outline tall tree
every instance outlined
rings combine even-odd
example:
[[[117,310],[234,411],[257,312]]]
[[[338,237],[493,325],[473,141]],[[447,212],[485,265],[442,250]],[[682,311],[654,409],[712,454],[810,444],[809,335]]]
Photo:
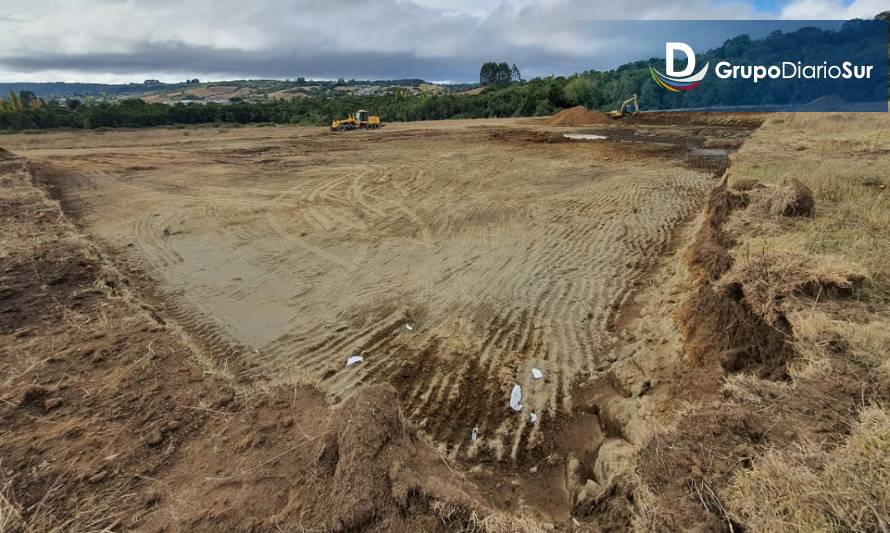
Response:
[[[511,82],[512,76],[512,71],[510,66],[505,62],[485,62],[480,69],[480,84],[487,86],[502,86],[507,85]]]
[[[513,63],[511,69],[511,80],[514,82],[522,82],[522,79],[521,74],[515,63]]]
[[[483,63],[480,69],[480,84],[484,86],[494,85],[496,82],[496,71],[497,67],[496,63],[492,62]]]
[[[505,62],[501,62],[497,64],[496,71],[496,85],[508,85],[511,80],[511,70],[509,65]]]

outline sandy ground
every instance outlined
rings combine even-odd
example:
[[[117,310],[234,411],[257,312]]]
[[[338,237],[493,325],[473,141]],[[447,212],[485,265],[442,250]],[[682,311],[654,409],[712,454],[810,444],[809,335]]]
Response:
[[[479,120],[389,125],[381,131],[332,134],[319,128],[273,127],[174,129],[6,136],[3,145],[29,159],[56,188],[66,210],[154,291],[165,312],[202,338],[208,350],[242,380],[284,382],[317,381],[333,399],[345,399],[361,383],[393,382],[412,421],[451,455],[473,458],[515,458],[546,443],[546,428],[573,410],[573,387],[604,365],[617,340],[613,332],[618,311],[668,248],[677,229],[702,207],[705,193],[713,184],[713,171],[689,163],[695,149],[686,145],[702,128],[672,128],[607,132],[607,141],[558,142],[535,121]],[[511,412],[508,403],[514,383],[522,386],[522,413]],[[365,362],[346,369],[347,357],[361,354]],[[549,128],[557,132],[589,132],[583,128]],[[533,380],[531,368],[541,369],[544,379]],[[716,131],[716,137],[735,137],[733,131]]]

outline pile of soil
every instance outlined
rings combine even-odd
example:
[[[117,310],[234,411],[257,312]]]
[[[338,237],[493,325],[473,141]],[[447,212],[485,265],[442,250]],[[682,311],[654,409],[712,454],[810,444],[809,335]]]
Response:
[[[583,106],[577,106],[572,108],[564,109],[547,120],[547,124],[563,126],[580,126],[596,124],[609,124],[613,122],[606,114],[598,111],[589,110]]]
[[[796,217],[801,216],[813,216],[815,204],[812,191],[798,179],[792,178],[776,190],[769,202],[770,212],[776,216]]]

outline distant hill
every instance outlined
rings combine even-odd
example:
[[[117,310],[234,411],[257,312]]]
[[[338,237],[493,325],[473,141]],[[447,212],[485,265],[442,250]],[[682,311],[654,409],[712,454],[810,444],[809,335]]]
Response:
[[[40,98],[51,99],[135,95],[147,91],[151,86],[133,83],[116,85],[110,84],[86,83],[44,82],[38,83],[0,83],[0,97],[6,96],[11,92],[30,91]]]
[[[237,98],[248,100],[269,99],[285,99],[319,95],[323,96],[334,90],[339,94],[371,95],[387,89],[405,88],[412,92],[431,92],[430,87],[437,87],[421,79],[376,80],[308,80],[300,78],[296,80],[232,80],[201,83],[197,80],[177,83],[162,83],[155,80],[148,80],[144,83],[114,84],[51,82],[39,83],[0,83],[0,99],[12,92],[29,91],[46,100],[79,99],[115,100],[123,98],[142,98],[152,102],[167,102]]]

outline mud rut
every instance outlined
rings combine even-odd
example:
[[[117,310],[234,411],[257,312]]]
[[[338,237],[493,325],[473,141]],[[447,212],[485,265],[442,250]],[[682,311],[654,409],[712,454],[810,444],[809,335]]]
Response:
[[[686,142],[674,137],[681,151],[647,153],[644,140],[542,145],[494,141],[478,127],[458,125],[430,130],[396,126],[369,134],[331,136],[302,131],[177,142],[99,150],[78,147],[34,153],[69,213],[106,244],[157,298],[159,315],[170,317],[201,341],[219,363],[246,381],[316,379],[333,398],[344,398],[360,384],[390,381],[399,389],[408,416],[448,452],[460,458],[522,459],[528,452],[548,448],[549,431],[573,412],[575,386],[596,374],[619,340],[611,331],[621,309],[671,245],[679,228],[700,210],[716,168],[690,162]],[[522,385],[524,410],[517,415],[507,407],[512,384]],[[364,364],[344,369],[346,357],[363,353]],[[532,380],[531,367],[542,369],[545,379]]]

